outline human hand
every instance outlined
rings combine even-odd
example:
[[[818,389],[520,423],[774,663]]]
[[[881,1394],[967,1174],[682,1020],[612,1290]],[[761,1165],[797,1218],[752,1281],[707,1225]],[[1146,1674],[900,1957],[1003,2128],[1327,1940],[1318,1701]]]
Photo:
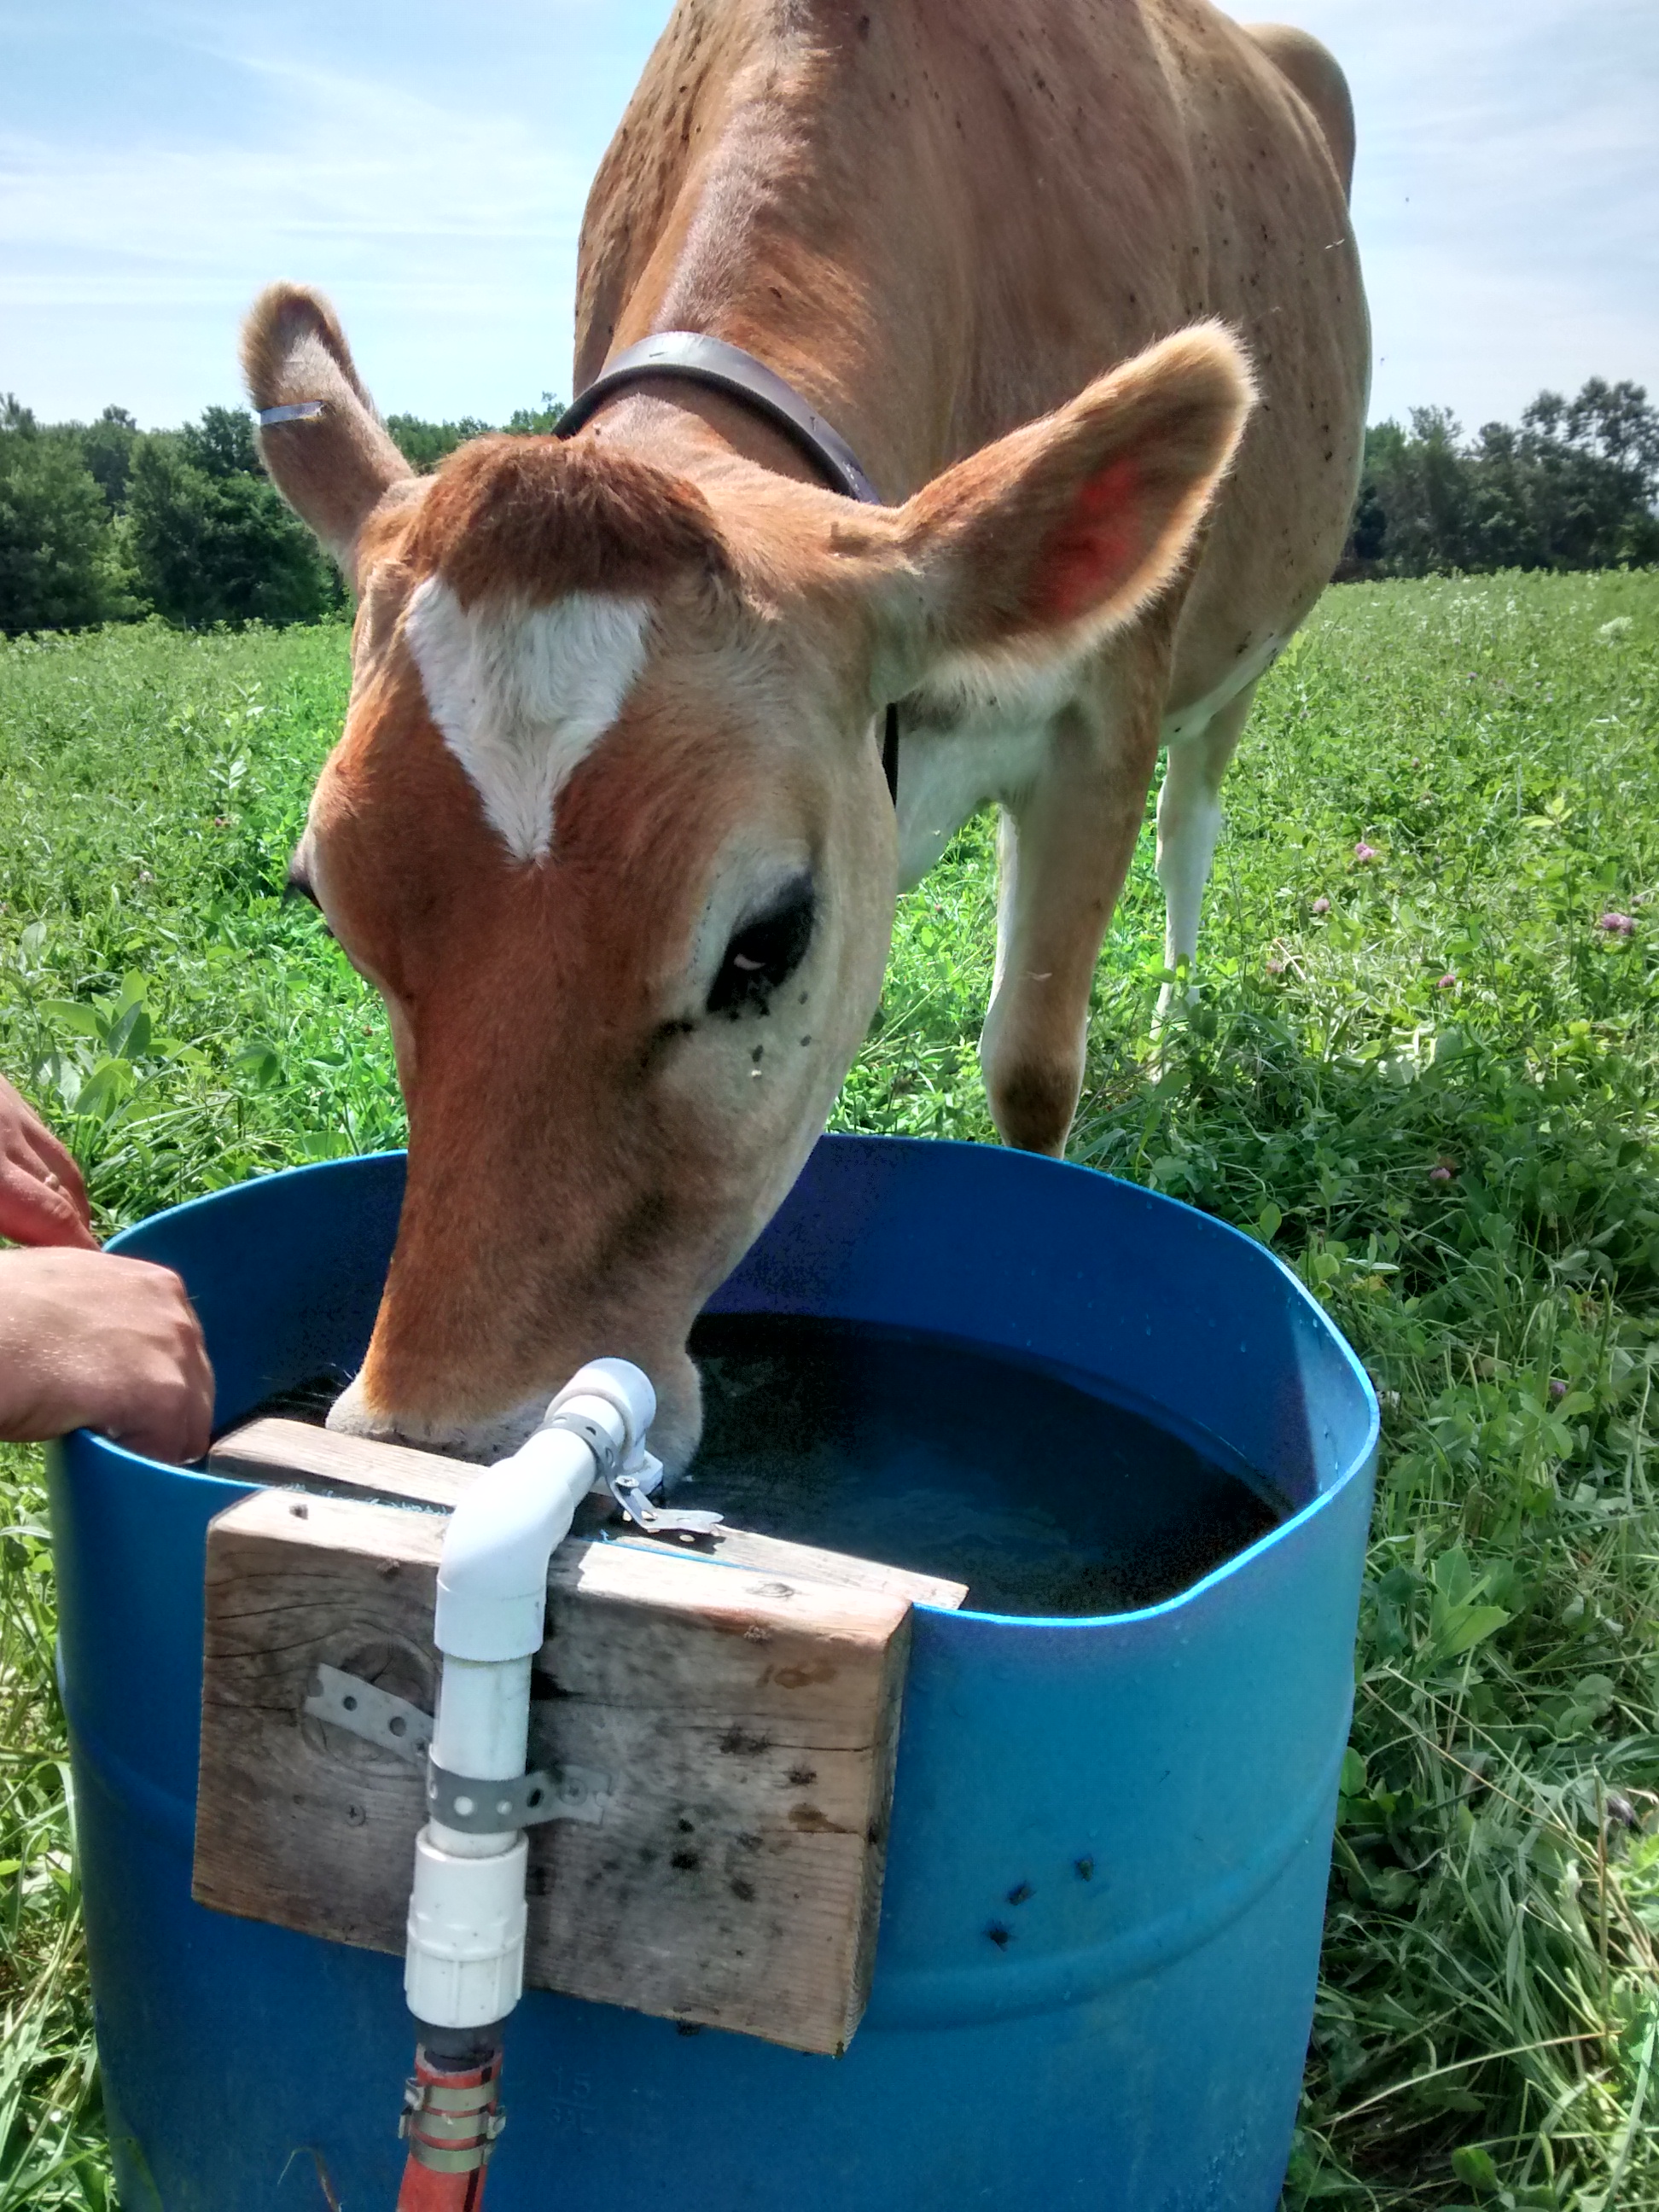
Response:
[[[0,1236],[30,1246],[63,1246],[96,1250],[86,1193],[79,1170],[68,1151],[47,1129],[10,1083],[0,1077]]]
[[[215,1384],[198,1322],[179,1278],[164,1267],[97,1251],[48,1249],[0,1253],[0,1439],[39,1442],[85,1425],[151,1457],[180,1462],[201,1456],[210,1440]]]

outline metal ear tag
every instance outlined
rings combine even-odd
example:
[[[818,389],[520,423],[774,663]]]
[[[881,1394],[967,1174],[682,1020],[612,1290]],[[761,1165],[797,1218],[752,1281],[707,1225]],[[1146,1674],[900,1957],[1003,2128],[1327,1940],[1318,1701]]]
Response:
[[[256,419],[261,428],[283,422],[313,418],[325,412],[326,402],[313,399],[279,405],[256,411]]]

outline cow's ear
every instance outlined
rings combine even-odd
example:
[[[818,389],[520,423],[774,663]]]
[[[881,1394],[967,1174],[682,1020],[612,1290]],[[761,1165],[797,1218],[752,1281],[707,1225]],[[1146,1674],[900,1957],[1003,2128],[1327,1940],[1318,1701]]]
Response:
[[[1176,576],[1233,454],[1255,395],[1248,365],[1237,342],[1221,326],[1206,324],[1166,340],[1091,385],[1065,408],[1018,429],[938,477],[896,513],[897,557],[881,588],[884,641],[896,666],[882,673],[912,685],[945,680],[1001,680],[1085,648],[1129,620]]]
[[[247,391],[261,421],[258,435],[265,465],[283,496],[355,581],[357,541],[363,525],[392,486],[413,473],[381,422],[359,379],[340,325],[327,302],[304,288],[279,283],[268,288],[255,302],[243,326],[241,356]]]

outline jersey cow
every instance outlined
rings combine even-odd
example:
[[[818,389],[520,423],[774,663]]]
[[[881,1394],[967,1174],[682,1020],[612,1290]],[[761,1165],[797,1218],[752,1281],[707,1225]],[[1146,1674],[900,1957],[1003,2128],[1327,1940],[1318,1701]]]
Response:
[[[273,288],[251,313],[244,361],[270,474],[355,582],[354,683],[343,735],[319,779],[294,873],[387,1005],[410,1121],[410,1175],[395,1256],[365,1364],[333,1412],[336,1425],[488,1455],[514,1443],[585,1357],[627,1354],[652,1373],[661,1402],[654,1443],[672,1469],[694,1449],[701,1416],[689,1325],[782,1198],[822,1127],[878,1000],[896,899],[981,804],[1003,808],[998,965],[981,1054],[994,1115],[1009,1143],[1060,1153],[1080,1089],[1090,983],[1141,821],[1159,744],[1170,747],[1157,823],[1171,969],[1192,959],[1226,768],[1260,675],[1312,605],[1339,555],[1354,487],[1367,382],[1367,326],[1346,204],[1352,122],[1342,76],[1322,47],[1292,30],[1243,30],[1198,0],[679,0],[595,180],[581,235],[574,385],[654,332],[701,332],[757,356],[842,434],[886,502],[861,505],[828,488],[800,447],[741,400],[686,380],[617,391],[571,439],[481,437],[418,478],[381,428],[332,313],[303,289]],[[895,805],[883,771],[883,719],[897,700],[903,736]]]

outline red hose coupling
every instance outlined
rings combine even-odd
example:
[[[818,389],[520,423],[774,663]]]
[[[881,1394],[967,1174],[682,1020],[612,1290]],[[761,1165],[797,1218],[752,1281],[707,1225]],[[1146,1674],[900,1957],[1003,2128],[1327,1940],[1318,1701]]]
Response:
[[[506,2122],[498,2105],[501,2052],[498,2045],[482,2065],[452,2073],[429,2063],[424,2046],[417,2046],[415,2074],[408,2080],[398,2131],[410,2148],[397,2212],[477,2212],[483,2203],[486,2168],[495,2143]]]

